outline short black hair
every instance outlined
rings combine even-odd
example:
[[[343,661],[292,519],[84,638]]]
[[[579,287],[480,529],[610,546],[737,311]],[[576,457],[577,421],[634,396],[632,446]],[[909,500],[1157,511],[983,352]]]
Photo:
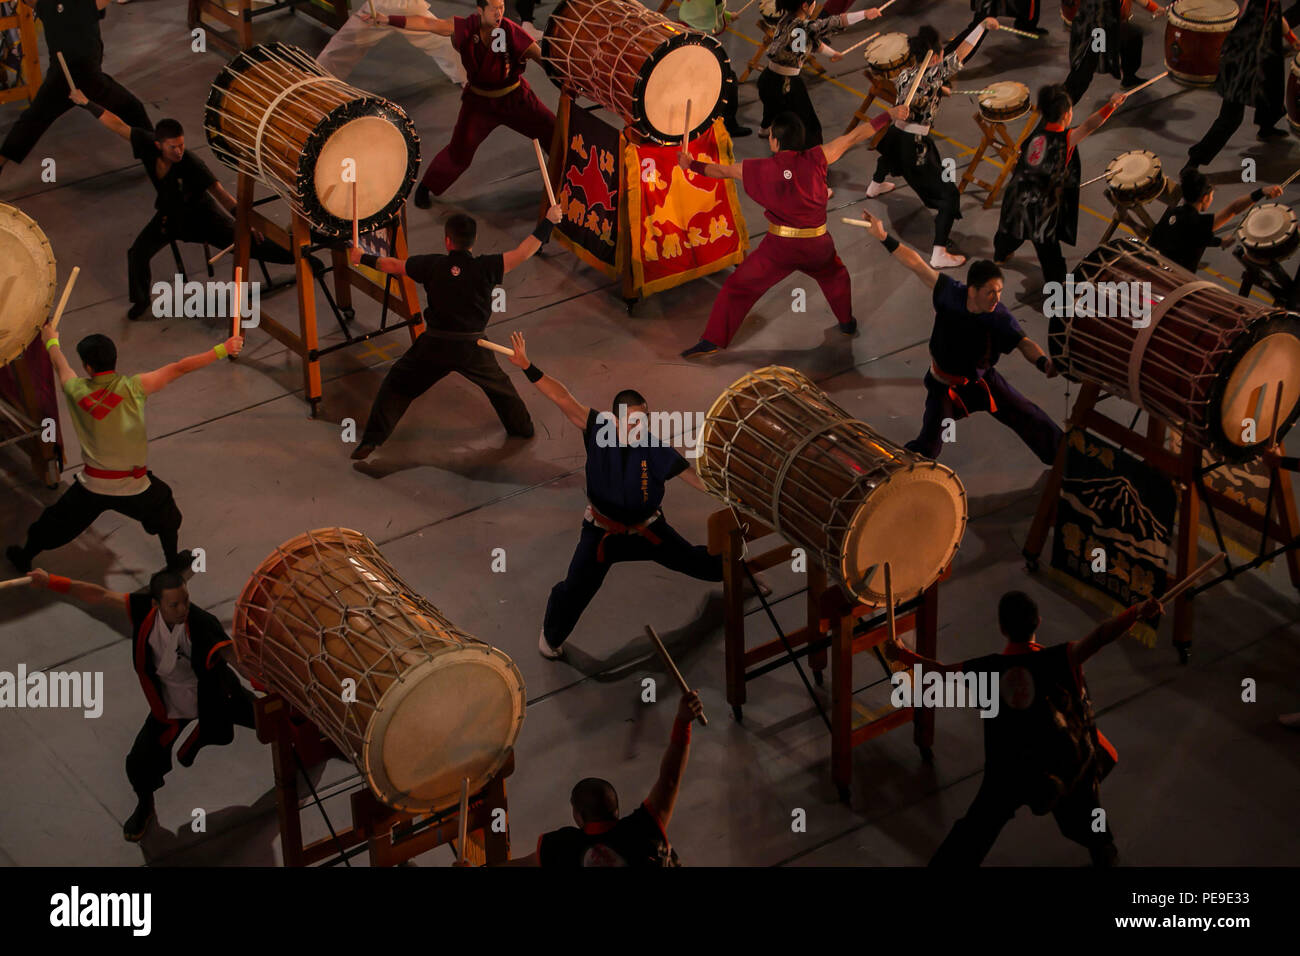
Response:
[[[583,778],[573,788],[571,794],[571,804],[584,824],[588,823],[618,821],[618,798],[615,789],[609,782],[599,778]]]
[[[991,280],[1003,278],[1003,272],[994,261],[986,259],[979,259],[971,262],[967,275],[967,287],[980,288]]]
[[[927,53],[936,52],[940,49],[940,40],[938,31],[932,25],[926,24],[920,27],[915,35],[909,37],[907,42],[910,55],[916,62],[918,67]]]
[[[621,407],[647,406],[646,399],[637,391],[633,389],[622,389],[614,398],[611,409],[616,415]]]
[[[166,140],[174,139],[184,135],[184,131],[180,122],[174,119],[167,118],[159,121],[154,129],[154,138],[155,142],[162,142]]]
[[[1019,643],[1027,642],[1033,637],[1040,623],[1039,609],[1035,601],[1023,591],[1010,591],[1003,595],[999,602],[998,609],[999,627],[1008,640]]]
[[[799,10],[809,0],[775,0],[775,6],[778,13],[783,16],[797,13]]]
[[[775,117],[770,127],[771,133],[782,150],[802,150],[806,141],[806,131],[802,120],[795,114],[791,112],[784,112]]]
[[[117,351],[114,342],[103,334],[93,333],[80,340],[76,347],[77,353],[83,363],[97,373],[111,371],[115,369],[117,361]]]
[[[473,246],[477,233],[477,224],[475,218],[462,213],[455,213],[446,221],[445,232],[446,236],[453,248],[460,250],[468,250]]]
[[[1041,88],[1038,95],[1038,109],[1045,123],[1054,123],[1061,122],[1074,104],[1064,84],[1050,84]]]
[[[162,570],[152,575],[149,585],[149,592],[152,599],[160,604],[165,591],[185,587],[185,580],[180,572],[172,570]]]
[[[486,7],[489,1],[490,0],[476,0],[477,6],[481,9]]]
[[[1183,170],[1180,177],[1181,190],[1184,202],[1193,204],[1201,200],[1212,188],[1207,177],[1194,167],[1188,167]]]

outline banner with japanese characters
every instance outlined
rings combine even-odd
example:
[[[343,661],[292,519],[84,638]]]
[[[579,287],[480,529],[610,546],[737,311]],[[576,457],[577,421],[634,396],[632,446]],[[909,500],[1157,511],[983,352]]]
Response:
[[[740,263],[749,247],[748,235],[740,209],[734,180],[710,178],[683,170],[678,163],[678,147],[627,144],[624,159],[624,173],[627,195],[627,214],[633,285],[640,294],[648,295]],[[688,151],[692,159],[717,164],[734,164],[731,143],[720,118],[689,144]]]
[[[605,123],[588,112],[575,106],[568,110],[568,127],[560,173],[557,200],[563,211],[563,219],[555,231],[561,243],[586,263],[616,278],[621,272],[618,251],[620,215],[619,170],[621,134],[619,130]]]

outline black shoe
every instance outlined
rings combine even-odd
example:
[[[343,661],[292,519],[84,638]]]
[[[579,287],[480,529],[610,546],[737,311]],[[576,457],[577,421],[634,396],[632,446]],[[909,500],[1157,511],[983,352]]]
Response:
[[[679,354],[684,358],[697,358],[713,354],[720,350],[718,346],[705,340],[701,339],[697,344]]]
[[[741,138],[752,135],[753,131],[750,127],[738,125],[725,127],[727,132],[732,138]]]
[[[1121,88],[1125,90],[1131,89],[1145,82],[1143,78],[1134,74],[1134,75],[1122,78],[1120,82]]]
[[[128,320],[134,321],[139,319],[149,308],[149,303],[135,303],[128,309],[127,316]]]
[[[847,336],[851,336],[857,333],[858,329],[858,324],[856,319],[852,319],[847,323],[840,323],[838,326],[840,332]]]
[[[414,196],[414,202],[417,207],[421,209],[429,209],[432,205],[432,195],[428,188],[423,185],[419,185],[416,190]]]
[[[201,749],[201,745],[196,742],[192,747],[186,748],[182,747],[177,756],[177,761],[182,767],[187,768],[192,766],[199,750]]]
[[[137,842],[142,838],[155,814],[154,802],[150,799],[140,799],[134,812],[123,825],[123,837],[130,842]]]
[[[32,565],[23,548],[15,545],[6,548],[5,554],[10,563],[22,574],[30,573]]]
[[[1269,141],[1288,137],[1287,131],[1279,129],[1275,126],[1260,129],[1256,137],[1262,141]]]
[[[188,549],[180,552],[176,555],[175,559],[168,563],[166,569],[173,572],[183,572],[191,569],[193,560],[193,552]]]
[[[351,459],[358,461],[366,460],[376,450],[377,446],[372,444],[364,443],[358,446],[351,454]]]

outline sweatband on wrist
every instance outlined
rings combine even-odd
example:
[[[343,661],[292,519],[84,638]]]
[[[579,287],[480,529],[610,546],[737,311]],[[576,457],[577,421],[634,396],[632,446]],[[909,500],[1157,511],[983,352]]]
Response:
[[[1265,194],[1263,188],[1258,188],[1250,194],[1251,202],[1258,202],[1264,198]]]
[[[1048,361],[1047,355],[1040,355],[1035,362],[1035,364],[1039,371],[1046,372]]]
[[[671,742],[675,745],[684,746],[690,743],[692,722],[687,722],[683,723],[678,720],[674,722],[671,735]]]
[[[218,358],[225,358],[229,355],[224,343],[214,346],[213,350],[216,354]]]
[[[49,575],[47,589],[59,593],[67,593],[70,591],[71,579],[67,577],[56,575]]]
[[[863,11],[853,11],[845,13],[841,15],[843,23],[847,27],[867,19],[867,14],[865,10]]]
[[[91,113],[97,120],[104,114],[105,110],[103,107],[93,102],[88,102],[82,105],[84,109]]]
[[[406,24],[406,16],[402,15],[389,15],[387,19],[389,25],[396,27],[400,29],[405,28]]]
[[[45,346],[48,350],[60,344],[59,340],[57,336],[51,338],[46,342]]]
[[[1125,610],[1118,618],[1118,623],[1125,628],[1131,627],[1138,619],[1142,605],[1136,605]]]
[[[360,258],[360,264],[372,268],[378,268],[379,257],[375,255],[367,253],[364,253]]]
[[[978,42],[985,32],[985,27],[981,24],[973,29],[967,36],[963,42],[966,43],[974,44]]]
[[[1115,112],[1115,105],[1108,103],[1097,112],[1103,121],[1109,118]]]
[[[892,118],[889,113],[885,112],[878,115],[869,122],[872,128],[876,133],[892,122]]]
[[[540,379],[544,377],[544,373],[532,362],[528,367],[523,370],[526,377],[531,383],[537,383]]]
[[[548,219],[545,219],[537,225],[532,234],[543,246],[550,238],[555,224]]]
[[[706,163],[693,159],[688,163],[688,170],[693,173],[700,175],[707,175],[707,163]]]
[[[890,254],[892,254],[899,248],[900,244],[899,240],[888,233],[882,241],[882,243]]]

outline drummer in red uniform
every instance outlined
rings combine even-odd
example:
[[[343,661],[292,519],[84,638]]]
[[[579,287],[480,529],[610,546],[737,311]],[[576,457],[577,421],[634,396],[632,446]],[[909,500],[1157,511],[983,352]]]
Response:
[[[786,112],[773,119],[768,142],[774,155],[726,165],[693,161],[685,151],[679,153],[679,165],[697,175],[740,180],[747,194],[762,205],[771,226],[758,246],[725,281],[714,303],[706,328],[699,342],[680,354],[693,359],[726,348],[759,298],[796,270],[818,282],[843,333],[852,335],[858,327],[852,312],[851,281],[826,227],[827,168],[858,143],[869,138],[896,116],[906,118],[906,107],[897,107],[822,146],[804,149],[804,126],[796,115]]]
[[[453,48],[459,53],[468,78],[452,140],[434,157],[414,195],[419,208],[430,208],[433,195],[443,194],[470,165],[478,148],[493,130],[502,124],[526,137],[536,139],[549,150],[555,127],[555,115],[538,99],[523,76],[526,60],[542,61],[540,47],[519,25],[505,17],[505,0],[476,0],[479,12],[466,17],[443,19],[434,17],[378,15],[377,22],[411,30],[430,32],[451,38]]]

